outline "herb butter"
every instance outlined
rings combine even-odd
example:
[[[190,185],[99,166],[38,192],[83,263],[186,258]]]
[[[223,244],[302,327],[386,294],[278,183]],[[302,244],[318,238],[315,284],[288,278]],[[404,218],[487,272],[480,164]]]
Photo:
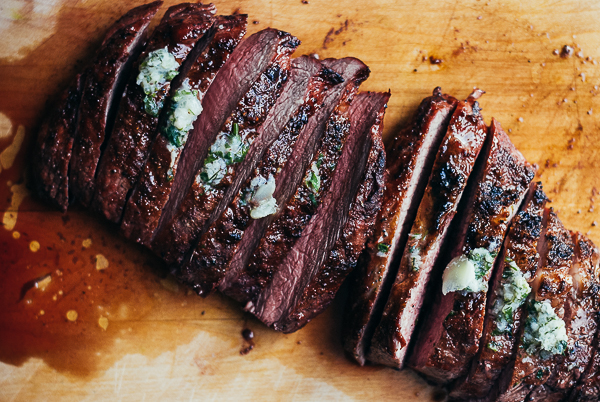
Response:
[[[145,60],[141,63],[138,76],[137,75],[136,83],[141,86],[145,94],[144,103],[145,111],[153,116],[158,116],[163,106],[163,98],[162,93],[167,83],[171,81],[178,73],[179,64],[173,55],[165,48],[155,50],[149,53]]]
[[[193,90],[190,86],[187,78],[175,93],[173,97],[166,125],[164,129],[164,133],[166,137],[172,145],[179,148],[185,145],[189,131],[193,129],[193,124],[203,110],[201,102],[198,98],[199,94],[197,90]]]
[[[273,195],[276,188],[275,178],[270,174],[267,180],[261,174],[253,178],[250,184],[250,188],[246,192],[246,202],[251,206],[250,215],[252,219],[259,219],[273,214],[277,212],[278,206]]]
[[[513,321],[513,314],[519,307],[523,305],[531,291],[531,289],[522,272],[512,259],[505,259],[506,263],[501,282],[495,293],[496,299],[492,311],[495,318],[496,329],[502,333],[511,332]]]
[[[199,174],[196,181],[205,185],[205,189],[209,189],[220,183],[227,173],[229,166],[240,162],[244,159],[250,144],[242,139],[239,133],[239,125],[234,122],[231,133],[220,132],[210,149],[209,154],[204,161],[204,165]]]
[[[563,320],[558,317],[549,300],[542,301],[532,301],[529,306],[529,314],[525,324],[523,336],[523,345],[526,351],[529,355],[541,357],[543,359],[547,359],[553,355],[565,353],[567,346],[567,337],[565,324]]]
[[[443,274],[443,279],[442,292],[445,295],[451,292],[461,291],[466,292],[478,292],[487,291],[488,287],[488,283],[485,279],[486,274],[492,267],[495,257],[487,250],[483,248],[477,248],[468,252],[468,255],[461,255],[453,259],[446,268]]]

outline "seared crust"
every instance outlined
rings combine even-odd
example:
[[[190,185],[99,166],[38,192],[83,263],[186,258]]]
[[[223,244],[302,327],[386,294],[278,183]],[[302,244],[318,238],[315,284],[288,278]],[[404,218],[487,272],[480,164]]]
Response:
[[[467,378],[455,385],[451,393],[452,397],[461,399],[472,398],[482,398],[487,395],[504,368],[514,359],[515,349],[521,327],[525,306],[523,305],[513,312],[510,327],[502,331],[498,331],[494,308],[496,297],[496,290],[503,285],[505,278],[504,272],[511,268],[507,261],[513,261],[523,274],[530,282],[535,275],[539,264],[540,256],[537,250],[541,236],[544,209],[547,199],[540,182],[532,184],[530,199],[525,202],[523,208],[515,217],[505,241],[503,250],[500,254],[500,259],[498,269],[494,274],[488,295],[489,300],[480,348]]]
[[[207,5],[184,3],[169,8],[150,38],[146,47],[133,67],[126,91],[119,108],[112,133],[106,145],[106,149],[98,165],[96,181],[93,175],[96,170],[96,166],[73,176],[72,181],[77,184],[79,198],[86,204],[95,190],[94,209],[111,221],[116,223],[120,222],[126,202],[146,162],[152,144],[156,136],[159,121],[159,117],[151,115],[145,111],[144,100],[145,95],[141,86],[136,83],[140,65],[152,51],[167,47],[168,51],[174,55],[181,68],[184,62],[196,44],[213,24],[216,8],[211,4]],[[158,97],[161,101],[165,100],[170,89],[170,82],[167,82]]]
[[[365,247],[367,238],[372,235],[377,214],[381,209],[385,185],[386,161],[386,155],[381,137],[385,107],[379,111],[375,124],[371,128],[371,137],[373,141],[367,163],[367,168],[356,197],[353,202],[349,214],[349,219],[340,238],[331,251],[327,260],[323,265],[307,287],[303,289],[302,295],[293,310],[282,320],[278,324],[278,328],[283,332],[290,333],[300,329],[329,306],[347,275],[354,269],[361,253]]]
[[[399,368],[403,367],[407,348],[413,332],[418,312],[423,304],[425,289],[444,240],[478,155],[484,142],[487,131],[476,100],[483,92],[477,91],[468,100],[459,103],[451,118],[447,132],[438,151],[430,178],[406,244],[398,272],[380,322],[374,333],[367,360]],[[416,266],[411,254],[418,254],[421,262]]]
[[[387,151],[388,155],[387,162],[389,173],[382,204],[375,224],[374,231],[352,277],[350,294],[346,308],[343,335],[344,348],[359,364],[364,365],[366,360],[365,355],[374,330],[379,320],[397,271],[398,261],[404,248],[409,231],[425,187],[440,143],[447,129],[448,123],[458,101],[454,98],[441,93],[441,88],[437,87],[432,96],[422,101],[410,125],[396,136]],[[390,248],[383,254],[378,250],[380,243]]]
[[[36,145],[32,159],[31,172],[32,179],[31,184],[32,189],[37,196],[47,202],[66,212],[69,205],[68,174],[73,144],[76,133],[77,120],[81,97],[83,78],[80,73],[54,104],[56,105],[45,117],[38,133]]]

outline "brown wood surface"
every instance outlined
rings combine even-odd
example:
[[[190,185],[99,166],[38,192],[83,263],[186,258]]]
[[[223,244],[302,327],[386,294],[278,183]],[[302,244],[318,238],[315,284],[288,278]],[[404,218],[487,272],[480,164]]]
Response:
[[[302,330],[290,335],[275,333],[241,311],[240,306],[218,295],[202,300],[174,282],[156,259],[139,247],[122,241],[115,229],[76,207],[65,216],[43,206],[26,193],[24,183],[32,135],[45,107],[91,56],[109,24],[140,1],[2,0],[0,7],[0,206],[4,224],[0,238],[0,400],[34,401],[39,400],[397,400],[404,401],[444,399],[444,395],[409,371],[399,372],[380,367],[359,367],[345,358],[339,342],[342,304],[339,298],[332,307]],[[220,13],[248,12],[251,32],[270,26],[291,32],[304,42],[296,54],[316,53],[323,57],[357,56],[370,66],[372,73],[362,90],[393,91],[385,122],[385,137],[391,137],[435,86],[464,99],[475,85],[488,93],[480,100],[487,123],[494,115],[529,161],[539,165],[539,174],[555,208],[568,228],[586,233],[600,245],[600,207],[594,211],[594,198],[598,199],[600,138],[598,131],[600,68],[600,3],[589,1],[451,1],[257,0],[215,1]],[[253,329],[255,347],[246,355],[239,352],[249,346],[240,333],[245,328]],[[52,281],[43,289],[22,285],[49,274]],[[554,53],[566,44],[575,47],[573,56],[562,58]],[[71,309],[79,314],[74,322],[65,318]],[[428,58],[443,60],[433,65]],[[109,267],[100,269],[105,258]]]

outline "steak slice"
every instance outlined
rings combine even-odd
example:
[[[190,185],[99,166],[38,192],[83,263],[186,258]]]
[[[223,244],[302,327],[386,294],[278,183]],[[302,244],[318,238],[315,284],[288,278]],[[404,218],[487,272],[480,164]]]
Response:
[[[516,346],[525,311],[525,302],[531,290],[527,284],[534,279],[539,265],[540,256],[538,249],[542,243],[543,215],[547,198],[542,188],[541,182],[531,184],[529,195],[523,203],[522,209],[515,217],[504,243],[503,249],[499,255],[499,264],[491,282],[485,323],[479,351],[474,361],[468,376],[453,387],[451,397],[461,399],[486,397],[504,368],[514,359]]]
[[[182,262],[186,253],[199,235],[206,231],[206,226],[213,223],[237,194],[241,186],[252,171],[256,168],[267,148],[275,141],[276,145],[268,152],[281,160],[286,160],[291,151],[298,134],[308,119],[321,105],[319,104],[329,88],[343,79],[331,70],[322,67],[320,62],[307,56],[302,56],[292,61],[289,77],[280,96],[263,124],[257,129],[258,133],[257,139],[252,144],[243,162],[238,166],[234,175],[229,175],[231,184],[225,189],[215,188],[213,192],[220,191],[223,195],[219,205],[211,211],[210,217],[206,218],[206,195],[201,191],[203,187],[193,185],[171,222],[159,231],[152,245],[153,251],[169,264]],[[277,174],[274,170],[271,174]]]
[[[237,168],[245,156],[249,146],[257,137],[257,129],[264,121],[269,111],[277,99],[288,76],[290,67],[290,55],[296,48],[290,41],[297,42],[291,35],[271,54],[271,58],[255,67],[259,73],[256,80],[242,97],[236,107],[220,129],[208,131],[192,130],[189,140],[198,146],[211,148],[202,150],[186,147],[184,152],[209,153],[204,164],[212,167],[211,177],[206,176],[206,166],[198,173],[192,189],[188,194],[200,191],[202,194],[198,204],[198,219],[203,213],[206,218],[224,194],[236,175],[240,173]],[[178,171],[177,167],[185,143],[172,142],[168,133],[157,138],[149,161],[134,193],[128,202],[121,228],[127,236],[150,247],[153,237],[161,230],[160,223],[174,215],[169,208],[165,208],[171,193],[171,186],[178,181],[178,175],[191,176],[191,172],[183,170]],[[239,29],[236,38],[241,39]],[[242,23],[245,31],[246,18]],[[216,26],[224,26],[216,22]],[[163,213],[166,218],[160,218]]]
[[[441,88],[437,87],[433,92],[433,96],[423,99],[410,125],[395,137],[389,149],[387,163],[389,174],[373,233],[370,237],[367,249],[361,257],[352,278],[350,294],[346,309],[343,336],[344,349],[361,365],[365,365],[365,357],[374,330],[379,321],[392,284],[397,273],[398,264],[420,201],[422,197],[441,141],[447,130],[447,126],[458,101],[454,98],[441,94]],[[345,254],[341,253],[339,258],[343,260]]]
[[[512,143],[497,121],[492,119],[489,137],[490,146],[482,155],[483,168],[474,175],[469,197],[465,197],[450,256],[451,260],[445,269],[441,289],[436,290],[436,301],[415,349],[414,368],[439,383],[445,383],[467,374],[470,362],[478,350],[484,324],[487,299],[488,284],[510,222],[518,210],[534,176],[534,170]]]
[[[363,82],[368,75],[368,69],[359,59],[340,59],[330,70],[339,71],[345,81],[345,85],[337,85],[321,94],[319,90],[314,94],[320,98],[317,102],[308,101],[310,115],[300,120],[293,118],[288,124],[282,135],[272,144],[250,179],[242,186],[242,190],[223,212],[220,217],[200,239],[189,261],[185,263],[180,271],[180,275],[184,282],[190,283],[199,294],[206,295],[218,286],[228,272],[232,270],[232,278],[241,273],[270,223],[277,215],[271,215],[258,219],[251,218],[253,206],[247,199],[247,191],[252,185],[253,180],[262,177],[265,182],[272,176],[277,186],[271,196],[276,205],[285,205],[288,199],[292,196],[300,182],[305,170],[317,149],[321,137],[324,133],[331,114],[341,98],[348,91],[354,93],[359,84]],[[329,70],[325,70],[327,78],[333,75]]]
[[[600,256],[599,251],[591,241],[580,233],[571,233],[575,249],[574,262],[571,269],[571,276],[573,280],[572,294],[568,294],[565,307],[565,318],[568,340],[565,354],[556,357],[557,366],[545,385],[538,387],[527,397],[532,400],[557,401],[564,400],[582,377],[587,366],[593,354],[593,342],[597,329],[597,317],[598,313],[597,294],[599,289],[598,280],[598,264]]]
[[[378,146],[373,144],[380,139],[379,127],[373,127],[381,124],[385,106],[389,98],[389,93],[365,93],[357,96],[348,109],[348,117],[350,125],[350,131],[334,171],[328,191],[323,191],[318,209],[288,253],[282,256],[274,272],[272,279],[259,295],[256,302],[249,301],[247,308],[268,326],[272,326],[275,330],[288,332],[298,328],[293,321],[295,309],[303,296],[303,291],[309,287],[341,235],[348,218],[351,203],[355,198],[366,171],[370,150]],[[374,131],[376,136],[370,136]]]
[[[370,132],[372,143],[365,173],[357,193],[350,207],[348,219],[341,235],[325,261],[305,288],[300,290],[302,294],[291,311],[286,314],[277,324],[279,330],[286,333],[294,332],[301,328],[328,307],[335,296],[347,275],[355,268],[359,258],[365,247],[367,239],[372,234],[377,214],[381,209],[385,184],[386,166],[386,155],[381,135],[383,128],[383,118],[386,105],[382,105],[375,122],[371,127]],[[384,101],[375,96],[371,98],[373,103],[380,103]],[[368,120],[370,116],[364,115],[361,119]],[[367,96],[361,93],[358,97]]]
[[[125,93],[120,103],[112,132],[103,145],[95,143],[93,158],[85,157],[86,169],[73,164],[71,171],[77,173],[71,176],[75,194],[85,206],[89,203],[94,191],[94,208],[109,220],[116,223],[120,222],[125,204],[146,162],[150,148],[156,136],[159,122],[159,117],[171,86],[171,82],[178,73],[185,75],[198,56],[204,49],[215,31],[210,29],[214,21],[215,7],[211,4],[207,5],[184,3],[169,8],[151,36],[144,50],[133,67]],[[106,148],[98,164],[101,148]]]
[[[161,227],[170,222],[189,191],[205,191],[202,171],[206,158],[215,158],[211,144],[218,142],[221,147],[236,147],[238,151],[228,154],[238,161],[245,156],[244,146],[239,132],[234,134],[233,129],[237,118],[242,124],[242,136],[248,137],[248,141],[255,137],[255,130],[262,122],[276,98],[271,91],[275,89],[279,93],[278,85],[283,85],[289,70],[289,55],[300,45],[298,39],[288,33],[268,28],[255,34],[240,44],[219,72],[202,102],[204,110],[196,122],[177,164],[179,174],[174,176],[170,196],[163,207],[160,221],[153,221],[154,231],[156,223]],[[138,215],[134,209],[123,223],[122,230],[126,236],[136,239],[142,238],[136,231],[135,221]],[[207,179],[211,179],[220,172],[218,161],[224,162],[225,158],[216,159],[212,165],[212,172],[208,174]],[[159,208],[155,208],[155,215],[161,215]],[[228,136],[237,137],[237,140],[227,140]],[[151,234],[144,239],[151,242]]]
[[[484,92],[477,90],[465,101],[459,102],[451,118],[449,125],[437,154],[427,185],[408,238],[396,277],[379,323],[374,333],[367,358],[371,361],[399,368],[403,367],[408,344],[412,336],[417,315],[423,303],[426,286],[457,208],[478,155],[486,137],[487,131],[476,100]]]
[[[316,212],[323,196],[328,192],[337,164],[350,131],[350,118],[349,107],[358,89],[358,85],[353,85],[346,90],[335,110],[329,118],[325,131],[316,150],[298,166],[296,172],[300,174],[300,165],[304,168],[301,180],[289,197],[277,205],[281,206],[277,212],[276,218],[271,222],[253,255],[242,270],[230,270],[219,287],[221,292],[243,303],[254,302],[259,293],[270,280],[282,259],[286,255]],[[282,177],[284,183],[288,181]]]
[[[96,144],[102,144],[106,134],[110,132],[119,98],[124,90],[125,79],[128,75],[133,61],[138,55],[146,39],[146,32],[151,19],[162,5],[162,1],[158,1],[134,8],[125,14],[109,28],[93,62],[85,71],[83,76],[78,76],[70,88],[63,94],[54,111],[43,124],[40,132],[32,169],[36,191],[40,196],[58,207],[65,213],[69,204],[69,165],[73,154],[78,158],[93,158],[99,155],[100,150],[93,149]],[[87,166],[85,161],[76,161],[78,166]]]
[[[54,107],[48,112],[43,121],[38,133],[30,170],[32,179],[31,184],[32,189],[37,196],[43,200],[52,204],[66,213],[69,203],[68,174],[73,144],[76,135],[77,121],[80,107],[82,87],[84,79],[82,75],[78,74],[68,88],[64,90],[56,102]]]
[[[537,386],[545,384],[557,365],[556,357],[566,351],[567,335],[564,320],[567,295],[572,292],[572,278],[569,274],[571,269],[574,252],[574,245],[570,234],[564,227],[554,212],[546,208],[544,242],[541,253],[541,264],[531,284],[533,296],[528,300],[525,321],[519,339],[515,361],[502,372],[494,400],[503,401],[522,401]],[[546,336],[542,339],[538,339],[541,333],[551,334],[552,338]]]

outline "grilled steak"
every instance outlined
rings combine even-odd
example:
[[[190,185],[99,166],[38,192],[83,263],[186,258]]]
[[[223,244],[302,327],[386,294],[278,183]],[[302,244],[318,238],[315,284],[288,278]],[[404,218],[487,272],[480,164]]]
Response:
[[[147,28],[151,20],[161,6],[162,0],[131,9],[109,28],[93,62],[67,91],[57,105],[55,111],[44,123],[38,137],[38,153],[34,159],[33,173],[36,192],[43,198],[53,203],[65,212],[69,204],[68,172],[72,154],[75,169],[94,169],[100,154],[100,146],[104,140],[106,133],[110,133],[111,126],[119,99],[124,89],[125,79],[128,75],[133,61],[138,55],[145,41]]]
[[[204,139],[194,141],[199,145],[209,145],[214,140],[213,145],[202,152],[208,154],[196,177],[188,196],[198,200],[194,219],[200,227],[225,193],[236,175],[240,173],[238,167],[245,157],[250,145],[256,140],[259,128],[277,99],[288,76],[290,67],[290,54],[295,50],[295,46],[289,46],[289,41],[285,41],[272,55],[272,59],[265,65],[257,66],[261,73],[239,102],[236,108],[228,118],[218,132],[202,132],[194,131],[194,134],[212,135],[213,139],[208,142]],[[122,226],[127,236],[136,239],[149,246],[152,234],[159,223],[158,219],[166,202],[166,196],[160,201],[155,197],[162,187],[169,190],[172,182],[177,181],[177,175],[174,180],[169,180],[167,169],[163,168],[160,176],[156,169],[148,169],[150,173],[138,184],[138,191],[129,201]],[[168,154],[168,147],[159,145],[158,149],[163,148],[162,154]],[[186,152],[201,152],[188,148]],[[190,174],[186,171],[182,171],[185,176]],[[147,206],[152,199],[151,208]]]
[[[100,154],[100,144],[95,144],[97,151],[92,159],[88,157],[72,166],[71,182],[75,184],[74,193],[86,206],[89,202],[95,187],[94,208],[112,222],[119,222],[128,196],[145,164],[152,144],[157,133],[159,118],[172,81],[179,72],[185,74],[205,47],[212,33],[205,37],[214,20],[215,7],[211,4],[207,5],[184,3],[169,8],[150,38],[147,45],[134,66],[123,98],[120,104],[112,133],[106,145],[106,149],[99,163],[95,183],[94,175]],[[85,164],[85,170],[81,164]]]
[[[538,268],[540,258],[538,247],[541,243],[543,212],[547,199],[540,182],[531,185],[530,194],[523,204],[523,208],[515,217],[505,241],[503,249],[499,256],[499,265],[491,282],[485,324],[478,354],[475,358],[468,377],[454,386],[450,396],[461,399],[486,397],[502,371],[513,359],[525,308],[524,304],[530,292],[530,288],[526,284],[534,279]]]
[[[519,208],[534,175],[534,170],[514,146],[497,121],[493,118],[489,138],[491,147],[481,154],[483,165],[481,180],[475,173],[473,185],[473,197],[465,197],[464,210],[459,216],[461,220],[455,233],[455,241],[450,255],[452,259],[444,271],[442,288],[436,296],[440,302],[434,305],[424,332],[419,336],[430,341],[425,344],[418,342],[416,349],[420,361],[414,367],[427,376],[441,383],[446,383],[466,374],[471,360],[477,352],[483,329],[486,308],[488,285],[509,224]],[[473,277],[464,278],[471,272]]]
[[[354,93],[359,84],[368,76],[368,69],[363,63],[355,59],[342,59],[331,69],[335,71],[340,67],[346,84],[335,86],[325,93],[319,102],[308,101],[312,115],[300,120],[292,119],[281,136],[268,150],[252,176],[242,187],[242,191],[225,210],[221,216],[201,238],[193,253],[190,261],[184,264],[180,272],[181,278],[192,285],[199,294],[206,295],[219,285],[228,271],[232,270],[232,278],[241,273],[269,224],[277,215],[270,215],[260,219],[253,219],[251,215],[253,209],[258,206],[251,204],[252,192],[247,190],[253,185],[252,181],[259,176],[263,178],[263,186],[269,189],[268,181],[271,176],[277,185],[271,196],[277,205],[284,205],[299,185],[305,170],[315,152],[333,109],[346,91]]]
[[[575,248],[574,262],[571,269],[571,276],[573,280],[573,286],[572,293],[567,296],[565,308],[565,318],[568,340],[565,354],[556,357],[557,365],[547,382],[530,393],[527,399],[559,402],[565,398],[581,377],[590,360],[593,353],[593,342],[597,329],[597,316],[598,312],[597,295],[599,289],[598,264],[600,255],[598,250],[590,240],[580,233],[572,233],[572,237]]]
[[[348,220],[340,237],[324,263],[318,270],[307,286],[299,289],[302,293],[292,310],[285,315],[277,324],[278,329],[287,333],[296,331],[305,325],[313,318],[322,312],[332,301],[346,276],[353,270],[357,263],[358,259],[366,244],[367,238],[372,234],[377,214],[381,208],[385,183],[385,175],[386,155],[381,137],[385,107],[380,105],[381,109],[378,114],[377,119],[371,127],[370,135],[373,141],[367,163],[366,171],[361,183],[357,194],[350,208]],[[384,101],[386,95],[380,94],[373,94],[371,102],[376,105]],[[369,120],[369,114],[359,117],[363,120]],[[358,98],[369,96],[361,93]],[[360,102],[359,98],[355,102]]]
[[[437,153],[430,177],[411,229],[400,265],[380,322],[375,330],[367,360],[399,368],[403,367],[408,344],[411,339],[418,313],[423,303],[426,286],[456,210],[478,155],[484,142],[487,130],[480,114],[480,109],[476,99],[484,92],[476,90],[467,100],[459,103],[451,118],[447,132]]]
[[[532,296],[527,304],[527,314],[517,348],[515,362],[504,370],[500,377],[498,393],[494,398],[500,401],[521,401],[537,386],[545,384],[557,364],[556,357],[565,352],[567,344],[567,335],[564,322],[566,296],[572,291],[572,278],[569,274],[572,264],[574,245],[569,232],[564,227],[554,212],[546,210],[545,214],[546,228],[543,237],[540,266],[532,283]]]
[[[83,77],[79,73],[72,83],[60,96],[43,121],[38,133],[30,171],[32,179],[31,186],[36,196],[66,212],[69,205],[68,174],[74,139],[76,134],[77,122],[79,110]]]
[[[300,183],[291,197],[286,202],[278,203],[281,207],[277,213],[277,218],[271,222],[252,257],[245,268],[241,272],[237,270],[230,271],[219,288],[223,293],[241,302],[255,301],[258,294],[270,280],[281,260],[289,251],[317,210],[323,195],[327,194],[336,167],[344,145],[350,131],[350,124],[349,107],[358,88],[358,84],[349,88],[329,119],[327,126],[316,151],[309,160],[303,160],[301,164],[305,171]]]
[[[321,105],[319,104],[329,88],[343,79],[338,74],[324,67],[315,59],[303,55],[292,62],[290,75],[278,99],[262,126],[257,129],[258,137],[252,144],[244,160],[237,168],[235,174],[230,180],[232,184],[224,190],[222,200],[207,219],[201,219],[206,216],[205,193],[196,192],[194,186],[183,201],[178,212],[172,220],[157,236],[152,246],[154,252],[170,263],[181,263],[185,254],[199,234],[205,231],[207,223],[212,224],[227,205],[236,194],[244,181],[260,161],[267,148],[275,141],[276,143],[269,152],[279,156],[279,160],[285,160],[291,151],[298,134],[308,119]],[[237,205],[238,200],[231,205]],[[276,174],[275,170],[270,174]]]
[[[383,200],[376,222],[373,234],[354,274],[345,319],[343,334],[344,347],[361,365],[365,365],[365,356],[372,334],[379,320],[388,297],[391,286],[396,276],[398,264],[420,201],[422,197],[440,143],[447,129],[448,123],[458,101],[441,93],[441,88],[437,87],[432,96],[423,100],[411,124],[397,135],[388,150],[387,164],[389,173]],[[344,259],[344,254],[340,252],[340,259]]]
[[[289,332],[296,328],[293,322],[293,312],[303,296],[303,290],[308,288],[340,236],[348,219],[349,207],[357,193],[365,172],[368,157],[375,141],[379,141],[378,126],[375,139],[371,137],[372,127],[380,123],[389,94],[375,93],[359,94],[350,107],[348,113],[350,132],[334,172],[328,192],[323,191],[320,206],[288,253],[280,261],[274,272],[272,279],[260,294],[256,302],[250,301],[248,305],[252,312],[264,323],[279,331]]]

